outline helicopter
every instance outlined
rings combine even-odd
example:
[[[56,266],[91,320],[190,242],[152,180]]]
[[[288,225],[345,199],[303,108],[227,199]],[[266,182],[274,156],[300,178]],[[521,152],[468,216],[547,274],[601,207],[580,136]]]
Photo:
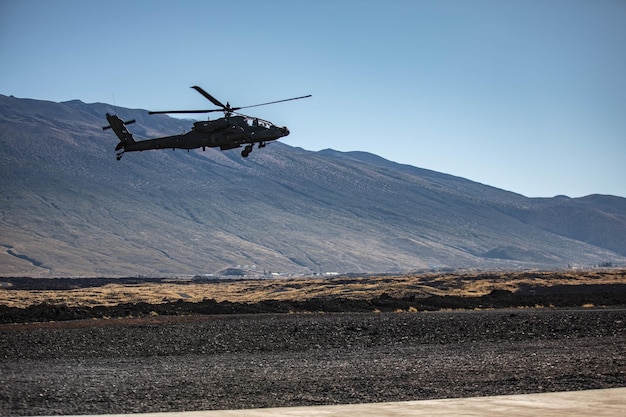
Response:
[[[268,121],[258,118],[239,113],[238,110],[312,97],[308,95],[241,107],[232,107],[228,101],[225,105],[198,86],[191,87],[219,108],[204,110],[189,110],[149,111],[148,114],[171,114],[224,112],[224,117],[214,120],[200,121],[194,122],[192,129],[188,132],[183,134],[143,140],[135,140],[133,136],[125,126],[136,122],[134,120],[124,121],[116,115],[107,113],[106,118],[109,124],[103,127],[103,131],[111,128],[120,140],[116,148],[116,160],[120,160],[125,152],[141,151],[155,149],[191,149],[213,147],[219,147],[222,151],[238,148],[245,146],[241,153],[244,158],[250,154],[257,143],[259,148],[265,147],[267,143],[289,135],[287,127],[279,127]]]

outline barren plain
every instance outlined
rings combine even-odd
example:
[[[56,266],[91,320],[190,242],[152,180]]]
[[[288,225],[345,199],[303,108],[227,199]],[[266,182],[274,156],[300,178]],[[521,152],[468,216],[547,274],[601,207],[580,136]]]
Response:
[[[0,279],[0,415],[92,414],[265,407],[391,401],[604,388],[626,386],[626,270],[597,271],[436,274],[397,276],[218,281],[65,279],[59,280]]]

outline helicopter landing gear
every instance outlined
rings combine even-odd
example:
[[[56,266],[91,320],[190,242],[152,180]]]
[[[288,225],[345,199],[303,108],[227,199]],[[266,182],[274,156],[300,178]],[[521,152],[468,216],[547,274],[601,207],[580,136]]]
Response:
[[[242,157],[248,157],[248,155],[252,152],[253,148],[253,145],[247,145],[241,153]]]

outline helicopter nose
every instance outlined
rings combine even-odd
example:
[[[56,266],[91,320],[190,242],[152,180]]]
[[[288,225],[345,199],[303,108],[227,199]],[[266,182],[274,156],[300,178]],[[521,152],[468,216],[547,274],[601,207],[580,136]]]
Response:
[[[288,136],[290,133],[287,127],[282,127],[281,130],[283,132],[283,136]]]

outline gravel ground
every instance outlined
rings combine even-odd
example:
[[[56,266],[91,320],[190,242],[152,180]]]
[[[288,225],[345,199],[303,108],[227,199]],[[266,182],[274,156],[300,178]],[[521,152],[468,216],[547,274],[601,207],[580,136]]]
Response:
[[[0,415],[98,414],[269,407],[413,400],[605,388],[626,386],[626,308],[606,309],[520,309],[415,313],[266,314],[242,315],[158,317],[135,319],[90,320],[0,325]]]

